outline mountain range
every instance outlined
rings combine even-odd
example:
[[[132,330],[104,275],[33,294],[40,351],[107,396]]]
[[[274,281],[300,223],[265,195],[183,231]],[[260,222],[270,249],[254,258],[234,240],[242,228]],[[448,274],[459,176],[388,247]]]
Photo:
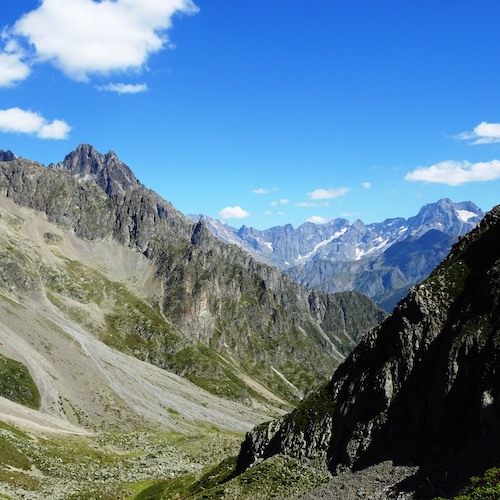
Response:
[[[356,291],[372,298],[380,307],[390,311],[407,292],[411,286],[426,278],[447,254],[455,241],[476,226],[485,214],[471,201],[455,203],[448,199],[424,206],[416,216],[408,218],[392,218],[379,223],[364,224],[360,219],[353,222],[340,218],[324,224],[305,223],[296,229],[289,225],[273,227],[262,231],[243,226],[237,230],[215,219],[200,215],[189,217],[193,220],[203,220],[211,231],[219,240],[239,246],[257,259],[275,266],[292,277],[298,283],[313,289],[331,292],[346,291]]]
[[[307,265],[347,258],[381,277],[401,266],[409,283],[419,277],[432,252],[451,252],[398,302],[390,317],[365,295],[350,291],[331,293],[302,287],[256,251],[221,242],[209,229],[211,221],[188,218],[139,181],[113,151],[103,155],[89,145],[81,145],[59,163],[47,166],[0,150],[0,497],[5,498],[92,498],[115,499],[292,497],[310,491],[308,498],[429,498],[456,493],[468,477],[500,463],[499,305],[500,301],[500,207],[496,207],[477,224],[482,212],[470,202],[455,204],[446,199],[423,208],[417,217],[368,226],[337,220],[326,233],[327,226],[305,225],[300,231],[316,233],[316,243],[293,250]],[[264,248],[279,247],[277,238]],[[355,239],[364,233],[365,247]]]

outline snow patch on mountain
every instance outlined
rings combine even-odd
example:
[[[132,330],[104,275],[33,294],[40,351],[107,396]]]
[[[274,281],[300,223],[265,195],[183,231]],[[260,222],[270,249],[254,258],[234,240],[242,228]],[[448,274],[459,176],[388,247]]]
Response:
[[[373,241],[375,244],[378,240],[380,242],[379,244],[372,247],[364,250],[359,248],[361,244],[357,244],[355,254],[355,260],[359,260],[364,257],[373,253],[381,250],[385,247],[388,246],[389,240],[390,239],[387,239],[383,240],[380,236]]]
[[[464,222],[468,222],[470,219],[478,216],[478,214],[467,210],[456,210],[457,215],[460,220]]]
[[[316,254],[320,248],[325,246],[334,240],[339,238],[346,233],[347,229],[348,228],[344,228],[336,232],[331,236],[329,238],[317,243],[311,251],[304,255],[299,255],[296,259],[296,263],[300,263],[308,260]]]

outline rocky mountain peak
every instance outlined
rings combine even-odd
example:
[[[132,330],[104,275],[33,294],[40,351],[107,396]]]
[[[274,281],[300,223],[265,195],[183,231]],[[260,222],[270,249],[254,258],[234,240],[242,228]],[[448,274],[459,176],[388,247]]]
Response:
[[[470,201],[455,203],[446,198],[434,203],[428,204],[422,207],[417,215],[408,219],[408,223],[411,234],[420,236],[430,229],[446,230],[447,234],[451,236],[458,236],[467,232],[470,228],[481,220],[484,214],[480,208]]]
[[[81,144],[72,152],[66,156],[62,162],[57,164],[54,168],[59,168],[70,172],[70,174],[76,178],[86,180],[93,180],[109,195],[117,193],[122,193],[140,184],[130,168],[117,157],[118,156],[112,150],[105,154],[99,153],[92,145],[86,144]]]
[[[14,161],[16,157],[15,156],[10,150],[4,151],[5,150],[0,150],[0,160],[1,162],[5,162]]]

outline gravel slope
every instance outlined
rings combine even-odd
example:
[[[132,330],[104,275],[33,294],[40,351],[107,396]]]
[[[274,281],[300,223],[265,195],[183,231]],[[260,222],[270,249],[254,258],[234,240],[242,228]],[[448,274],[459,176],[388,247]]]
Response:
[[[23,416],[23,408],[0,400],[0,410],[6,419],[10,416],[35,423],[41,418],[44,426],[65,429],[107,430],[118,427],[125,429],[160,426],[172,430],[188,430],[202,423],[237,432],[244,432],[270,416],[241,405],[215,397],[182,378],[117,351],[105,345],[80,326],[61,316],[59,310],[40,300],[18,304],[12,301],[0,301],[0,352],[25,364],[34,378],[42,397],[40,413],[26,409]]]
[[[92,303],[85,305],[86,321],[75,322],[69,311],[73,304],[69,297],[64,298],[64,305],[57,308],[49,301],[40,287],[22,288],[9,274],[2,284],[3,274],[17,254],[20,265],[62,267],[67,260],[83,263],[145,297],[154,297],[159,291],[160,284],[154,279],[155,267],[145,257],[110,240],[84,241],[48,222],[44,216],[32,210],[20,207],[4,196],[0,196],[0,299],[0,353],[21,362],[27,366],[41,393],[41,405],[39,413],[0,400],[1,418],[60,430],[76,432],[147,428],[188,431],[203,424],[242,433],[281,411],[262,406],[256,402],[250,407],[224,400],[208,393],[182,378],[110,348],[98,339],[95,332],[102,328],[104,311]],[[47,241],[47,234],[57,238],[57,246]]]

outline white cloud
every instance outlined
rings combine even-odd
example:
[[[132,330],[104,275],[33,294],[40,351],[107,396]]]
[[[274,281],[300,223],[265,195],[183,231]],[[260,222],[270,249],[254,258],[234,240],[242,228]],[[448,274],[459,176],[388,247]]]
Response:
[[[0,87],[8,87],[19,81],[26,79],[30,74],[30,69],[28,65],[21,60],[21,54],[17,53],[2,52],[0,55]]]
[[[430,183],[437,183],[455,186],[471,182],[492,181],[490,180],[500,179],[500,160],[495,160],[484,162],[473,163],[466,161],[456,161],[451,160],[438,163],[429,167],[420,167],[409,173],[404,178],[409,181],[422,181]]]
[[[264,213],[265,216],[271,216],[273,213],[274,212],[270,210],[266,210]]]
[[[0,110],[0,132],[15,133],[32,134],[42,139],[66,139],[71,129],[67,123],[61,120],[56,120],[49,122],[41,115],[35,112],[23,110],[19,108],[12,108],[5,110]]]
[[[135,94],[145,92],[148,90],[147,84],[135,84],[113,83],[102,85],[103,86],[97,86],[98,90],[115,92],[121,94]]]
[[[61,120],[54,120],[53,122],[45,124],[41,127],[37,135],[40,139],[67,139],[72,128],[65,122]]]
[[[249,217],[250,213],[239,206],[235,206],[233,207],[226,207],[219,211],[219,216],[223,219],[243,219]]]
[[[363,188],[367,189],[371,189],[372,185],[371,182],[363,182],[362,184]]]
[[[308,222],[316,224],[323,224],[329,222],[330,219],[320,216],[313,216],[306,220]]]
[[[189,0],[104,0],[99,2],[92,0],[42,0],[41,5],[19,19],[11,31],[10,36],[25,37],[36,51],[36,58],[40,61],[49,61],[73,79],[84,81],[93,73],[106,74],[110,72],[143,68],[149,56],[168,46],[169,42],[166,32],[172,25],[172,16],[177,13],[195,13],[199,9]]]
[[[277,188],[257,188],[252,190],[252,192],[255,194],[268,194],[277,191]]]
[[[309,198],[313,200],[334,199],[346,195],[351,189],[343,186],[342,188],[338,188],[334,189],[335,188],[323,189],[317,189],[309,193],[308,194]]]
[[[11,108],[6,110],[0,110],[0,131],[5,132],[34,133],[40,130],[43,125],[44,125],[45,121],[42,116],[37,113],[22,110],[19,108]]]
[[[463,140],[471,141],[471,144],[482,144],[495,143],[500,142],[500,123],[494,123],[482,122],[474,128],[472,132],[463,132],[455,136],[456,139]]]

